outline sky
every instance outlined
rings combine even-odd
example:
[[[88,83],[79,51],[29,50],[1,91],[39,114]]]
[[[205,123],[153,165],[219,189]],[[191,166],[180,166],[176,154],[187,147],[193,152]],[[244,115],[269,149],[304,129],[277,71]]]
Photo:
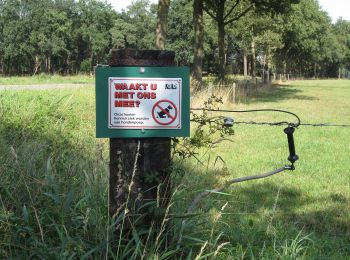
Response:
[[[336,21],[339,17],[343,17],[343,19],[348,20],[350,21],[350,0],[319,0],[319,3],[323,10],[327,12],[331,17],[333,22],[337,22]],[[108,2],[112,4],[116,11],[120,11],[130,5],[133,1],[134,0],[107,0]],[[150,0],[150,2],[155,3],[159,2],[158,1],[158,0]]]

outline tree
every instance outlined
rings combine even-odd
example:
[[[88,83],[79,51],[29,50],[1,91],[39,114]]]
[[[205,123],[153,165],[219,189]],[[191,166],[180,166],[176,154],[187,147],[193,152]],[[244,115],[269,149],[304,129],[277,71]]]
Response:
[[[168,24],[167,49],[175,51],[175,55],[176,61],[178,65],[187,65],[191,63],[193,55],[193,49],[191,45],[193,40],[192,15],[192,4],[187,0],[176,0],[171,2],[169,10]]]
[[[137,35],[137,27],[132,23],[127,21],[127,19],[121,17],[117,17],[114,22],[114,26],[112,27],[110,31],[112,36],[112,43],[113,47],[118,48],[129,48],[133,46],[136,46],[137,40],[136,33]]]
[[[116,47],[128,48],[145,49],[149,49],[154,48],[154,29],[156,25],[156,5],[151,5],[149,0],[137,0],[128,6],[127,10],[118,15],[117,13],[113,28],[111,30],[113,41],[113,45]]]
[[[335,42],[335,48],[333,48],[334,65],[336,65],[337,72],[338,76],[338,78],[345,77],[345,72],[346,68],[350,69],[350,22],[342,19],[341,18],[337,20],[337,22],[332,26],[332,30],[333,36],[332,38]]]
[[[202,72],[204,53],[204,31],[203,8],[203,0],[194,0],[193,3],[193,14],[194,36],[194,53],[192,71],[192,75],[194,84],[197,85],[197,88],[201,89],[203,84],[202,76]]]
[[[88,66],[91,70],[92,66],[96,63],[105,61],[108,51],[111,46],[111,35],[109,31],[113,24],[113,17],[114,13],[109,5],[99,0],[34,0],[30,1],[12,0],[0,1],[0,33],[2,36],[0,40],[0,62],[3,73],[8,74],[29,74],[42,72],[57,73],[66,73],[79,72],[80,66],[83,61],[88,62]]]
[[[273,12],[275,13],[286,12],[289,10],[292,3],[298,3],[300,0],[286,0],[282,1],[274,0],[251,0],[247,1],[235,0],[204,0],[204,10],[215,20],[217,24],[218,36],[219,58],[219,78],[222,83],[225,77],[225,67],[226,63],[225,54],[225,27],[230,24],[238,20],[250,11],[255,7],[258,11],[263,12]]]
[[[313,0],[302,0],[299,5],[295,5],[290,13],[284,15],[283,41],[284,45],[283,48],[279,49],[276,58],[276,64],[282,69],[279,73],[284,73],[288,70],[297,72],[301,75],[317,77],[322,68],[320,67],[323,60],[325,60],[329,54],[329,45],[328,36],[330,32],[331,21],[327,14],[321,11],[317,1]]]
[[[259,13],[253,10],[237,22],[235,27],[230,30],[229,33],[234,35],[239,41],[239,45],[243,53],[245,77],[247,74],[247,56],[251,55],[251,74],[254,78],[256,74],[256,67],[257,57],[259,57],[260,65],[262,69],[262,75],[264,79],[269,80],[269,75],[272,64],[272,58],[276,49],[283,47],[282,39],[283,25],[281,18],[281,15],[272,15],[268,13]]]
[[[4,47],[3,41],[4,37],[3,32],[4,27],[3,12],[3,8],[4,4],[2,0],[0,0],[0,74],[2,74],[4,69],[3,65]]]
[[[170,0],[159,0],[158,5],[157,19],[156,34],[156,48],[162,50],[166,49],[165,48],[165,44],[167,32],[167,20],[170,3]]]
[[[112,15],[113,15],[111,6],[107,5],[101,1],[95,0],[80,0],[78,3],[78,9],[80,13],[80,17],[79,17],[81,25],[78,31],[78,36],[85,42],[89,58],[91,71],[95,64],[103,61],[110,48],[111,44],[111,37],[110,30],[113,26]]]
[[[68,47],[65,39],[69,38],[71,23],[67,17],[67,13],[57,8],[48,1],[30,1],[31,19],[31,24],[30,43],[33,48],[34,68],[33,73],[36,74],[39,70],[43,62],[45,67],[44,72],[55,72],[64,66],[64,64],[69,53]],[[57,66],[53,66],[52,60],[55,60]]]
[[[30,16],[29,7],[27,2],[21,3],[21,1],[15,0],[11,1],[7,1],[2,4],[3,33],[2,47],[3,45],[3,61],[4,73],[14,75],[24,73],[29,73],[29,71],[33,49],[29,42],[30,28]]]

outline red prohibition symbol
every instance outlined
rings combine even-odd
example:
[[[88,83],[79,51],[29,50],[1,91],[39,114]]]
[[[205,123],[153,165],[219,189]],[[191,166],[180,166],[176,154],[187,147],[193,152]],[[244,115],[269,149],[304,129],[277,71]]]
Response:
[[[152,116],[155,122],[161,125],[168,125],[172,123],[176,120],[177,116],[177,108],[173,102],[169,100],[164,99],[159,101],[155,103],[152,109]]]

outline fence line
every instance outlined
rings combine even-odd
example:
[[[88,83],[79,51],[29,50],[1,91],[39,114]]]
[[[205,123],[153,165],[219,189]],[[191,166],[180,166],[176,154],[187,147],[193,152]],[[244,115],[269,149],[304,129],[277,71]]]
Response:
[[[236,103],[245,102],[249,98],[256,97],[258,94],[271,88],[271,84],[268,83],[264,85],[260,79],[256,79],[256,83],[252,83],[251,80],[247,80],[235,82],[229,84],[223,85],[214,85],[211,81],[206,89],[206,94],[208,98],[213,95],[223,97],[225,103],[226,102]]]

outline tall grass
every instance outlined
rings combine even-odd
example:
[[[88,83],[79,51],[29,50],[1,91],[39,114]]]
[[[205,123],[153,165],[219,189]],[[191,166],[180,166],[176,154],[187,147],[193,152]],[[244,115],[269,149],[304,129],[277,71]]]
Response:
[[[0,258],[60,258],[82,257],[92,249],[91,253],[101,253],[106,243],[105,235],[108,222],[106,188],[107,190],[107,172],[106,141],[95,140],[93,117],[86,108],[93,105],[93,93],[90,89],[87,94],[78,91],[58,91],[54,93],[47,91],[32,93],[27,91],[19,92],[0,92],[0,151],[0,174],[1,178],[0,189],[1,200],[0,209]],[[82,136],[82,132],[89,133]]]
[[[123,217],[122,213],[114,222],[108,215],[108,143],[106,139],[95,139],[94,106],[94,89],[87,89],[44,91],[0,91],[0,247],[0,258],[15,258],[24,259],[31,258],[64,259],[80,258],[151,259],[166,259],[173,258],[177,255],[186,255],[189,250],[195,255],[201,246],[194,242],[177,248],[175,237],[171,234],[176,228],[176,222],[172,223],[170,230],[166,229],[174,203],[170,203],[161,225],[158,229],[153,225],[132,230],[131,237],[126,233],[116,237],[114,233],[114,225]],[[203,252],[209,252],[206,247]]]
[[[169,220],[169,229],[161,232],[153,226],[132,230],[131,236],[114,237],[114,221],[108,217],[108,140],[95,138],[94,88],[85,89],[45,91],[0,91],[0,258],[93,259],[111,258],[126,259],[318,259],[322,258],[345,259],[350,256],[349,182],[348,145],[349,130],[345,128],[300,128],[295,132],[296,146],[300,159],[296,164],[297,170],[261,181],[238,184],[219,194],[214,194],[201,202],[191,216],[182,213],[199,192],[210,190],[232,178],[257,173],[285,165],[288,154],[284,128],[236,125],[233,143],[219,144],[210,151],[202,151],[197,157],[203,162],[175,158],[172,169],[174,192],[170,206],[163,223]],[[299,81],[290,86],[282,86],[238,105],[225,104],[226,108],[281,108],[297,112],[305,121],[322,121],[338,123],[350,123],[350,89],[349,81]],[[236,120],[282,120],[287,118],[276,114],[233,115]],[[181,243],[177,243],[183,219],[187,219]],[[223,161],[214,162],[219,154]]]

